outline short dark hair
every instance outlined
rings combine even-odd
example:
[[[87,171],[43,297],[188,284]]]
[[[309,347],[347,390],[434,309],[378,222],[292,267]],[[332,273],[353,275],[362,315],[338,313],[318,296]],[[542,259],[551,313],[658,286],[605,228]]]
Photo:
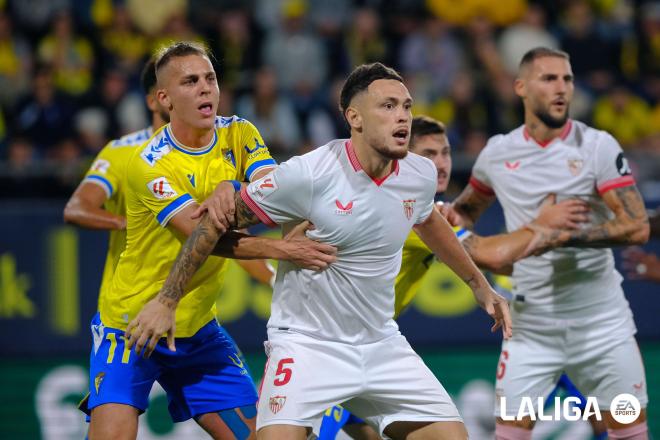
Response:
[[[211,61],[211,56],[209,51],[204,45],[194,42],[189,42],[186,41],[182,42],[177,42],[165,47],[158,52],[155,63],[155,72],[156,74],[174,58],[183,57],[191,55],[198,55],[206,57]]]
[[[554,57],[563,58],[570,62],[570,57],[568,53],[563,51],[546,47],[537,47],[532,49],[525,53],[521,60],[519,65],[519,69],[521,69],[525,66],[530,64],[538,58],[547,57]]]
[[[152,89],[156,86],[157,82],[156,75],[156,70],[155,66],[156,62],[155,57],[150,57],[141,72],[140,81],[143,92],[145,95],[151,93]]]
[[[340,109],[343,115],[349,106],[354,96],[367,89],[372,82],[381,79],[390,79],[399,81],[403,83],[403,80],[397,71],[378,62],[374,63],[361,65],[353,70],[347,79],[342,88],[340,96]]]
[[[412,121],[409,148],[413,148],[415,139],[423,136],[437,134],[442,135],[446,134],[446,127],[442,122],[427,116],[415,116]]]

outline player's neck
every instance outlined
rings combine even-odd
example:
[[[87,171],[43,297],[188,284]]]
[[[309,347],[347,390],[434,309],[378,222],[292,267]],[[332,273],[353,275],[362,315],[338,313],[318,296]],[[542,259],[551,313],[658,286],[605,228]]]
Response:
[[[153,112],[155,113],[152,113],[152,125],[151,123],[152,132],[155,132],[167,123],[167,121],[163,120],[157,112]]]
[[[375,179],[381,179],[392,173],[393,164],[393,160],[386,157],[379,153],[365,142],[364,139],[353,136],[351,140],[354,151],[362,169],[371,177]]]
[[[193,149],[207,147],[213,138],[214,129],[206,129],[192,128],[177,120],[173,119],[170,123],[170,129],[175,140],[184,146]]]
[[[563,135],[569,122],[568,119],[561,127],[555,128],[549,127],[535,116],[528,115],[525,119],[525,135],[530,137],[540,144],[543,145],[547,144],[554,139]]]

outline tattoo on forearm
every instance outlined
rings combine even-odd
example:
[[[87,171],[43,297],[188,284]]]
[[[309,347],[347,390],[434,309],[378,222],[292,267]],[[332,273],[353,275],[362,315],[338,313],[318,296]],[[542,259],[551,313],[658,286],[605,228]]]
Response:
[[[184,296],[185,288],[192,277],[212,252],[220,236],[217,230],[212,223],[207,214],[201,220],[198,225],[184,244],[176,259],[168,277],[161,291],[159,296],[168,302],[166,303],[177,302]]]
[[[474,250],[474,249],[477,244],[477,239],[478,237],[473,234],[468,236],[468,237],[461,241],[461,243],[463,247],[470,256],[472,257]]]
[[[235,192],[235,205],[236,209],[235,216],[235,220],[236,224],[232,225],[237,229],[240,229],[260,223],[260,219],[255,215],[253,211],[249,208],[240,195],[240,192]]]
[[[640,224],[648,224],[648,220],[642,199],[635,186],[626,186],[628,187],[618,188],[613,190],[621,206],[622,211],[616,218],[601,225],[586,229],[572,232],[565,246],[574,246],[607,247],[617,245],[633,243],[635,235],[639,232]]]

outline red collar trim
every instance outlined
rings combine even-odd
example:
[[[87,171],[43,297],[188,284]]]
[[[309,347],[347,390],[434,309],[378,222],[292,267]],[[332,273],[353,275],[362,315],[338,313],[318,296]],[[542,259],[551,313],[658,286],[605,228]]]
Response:
[[[553,141],[558,137],[562,140],[565,140],[569,135],[573,125],[571,120],[569,119],[564,126],[560,134],[556,137],[544,142],[534,139],[529,133],[526,126],[524,126],[523,135],[525,140],[528,141],[531,139],[539,145],[540,147],[545,148]]]
[[[356,172],[360,171],[360,170],[364,171],[358,159],[354,149],[352,145],[352,141],[349,139],[345,144],[345,148],[349,161]],[[369,176],[372,180],[377,186],[381,186],[386,179],[393,174],[398,175],[400,169],[398,160],[393,160],[392,165],[391,172],[385,176],[381,178],[376,178]]]

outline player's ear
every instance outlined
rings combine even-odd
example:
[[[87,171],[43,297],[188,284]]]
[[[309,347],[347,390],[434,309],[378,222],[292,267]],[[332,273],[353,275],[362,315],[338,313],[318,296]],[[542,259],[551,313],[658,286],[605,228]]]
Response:
[[[526,94],[526,86],[525,81],[521,78],[519,77],[515,79],[514,84],[514,90],[517,96],[521,98],[525,98]]]
[[[357,108],[353,107],[354,106],[349,106],[345,112],[345,117],[351,129],[361,130],[362,126],[362,118],[360,113]]]
[[[164,89],[158,89],[156,92],[156,98],[162,107],[163,107],[169,110],[167,111],[172,111],[173,108],[170,97]]]

